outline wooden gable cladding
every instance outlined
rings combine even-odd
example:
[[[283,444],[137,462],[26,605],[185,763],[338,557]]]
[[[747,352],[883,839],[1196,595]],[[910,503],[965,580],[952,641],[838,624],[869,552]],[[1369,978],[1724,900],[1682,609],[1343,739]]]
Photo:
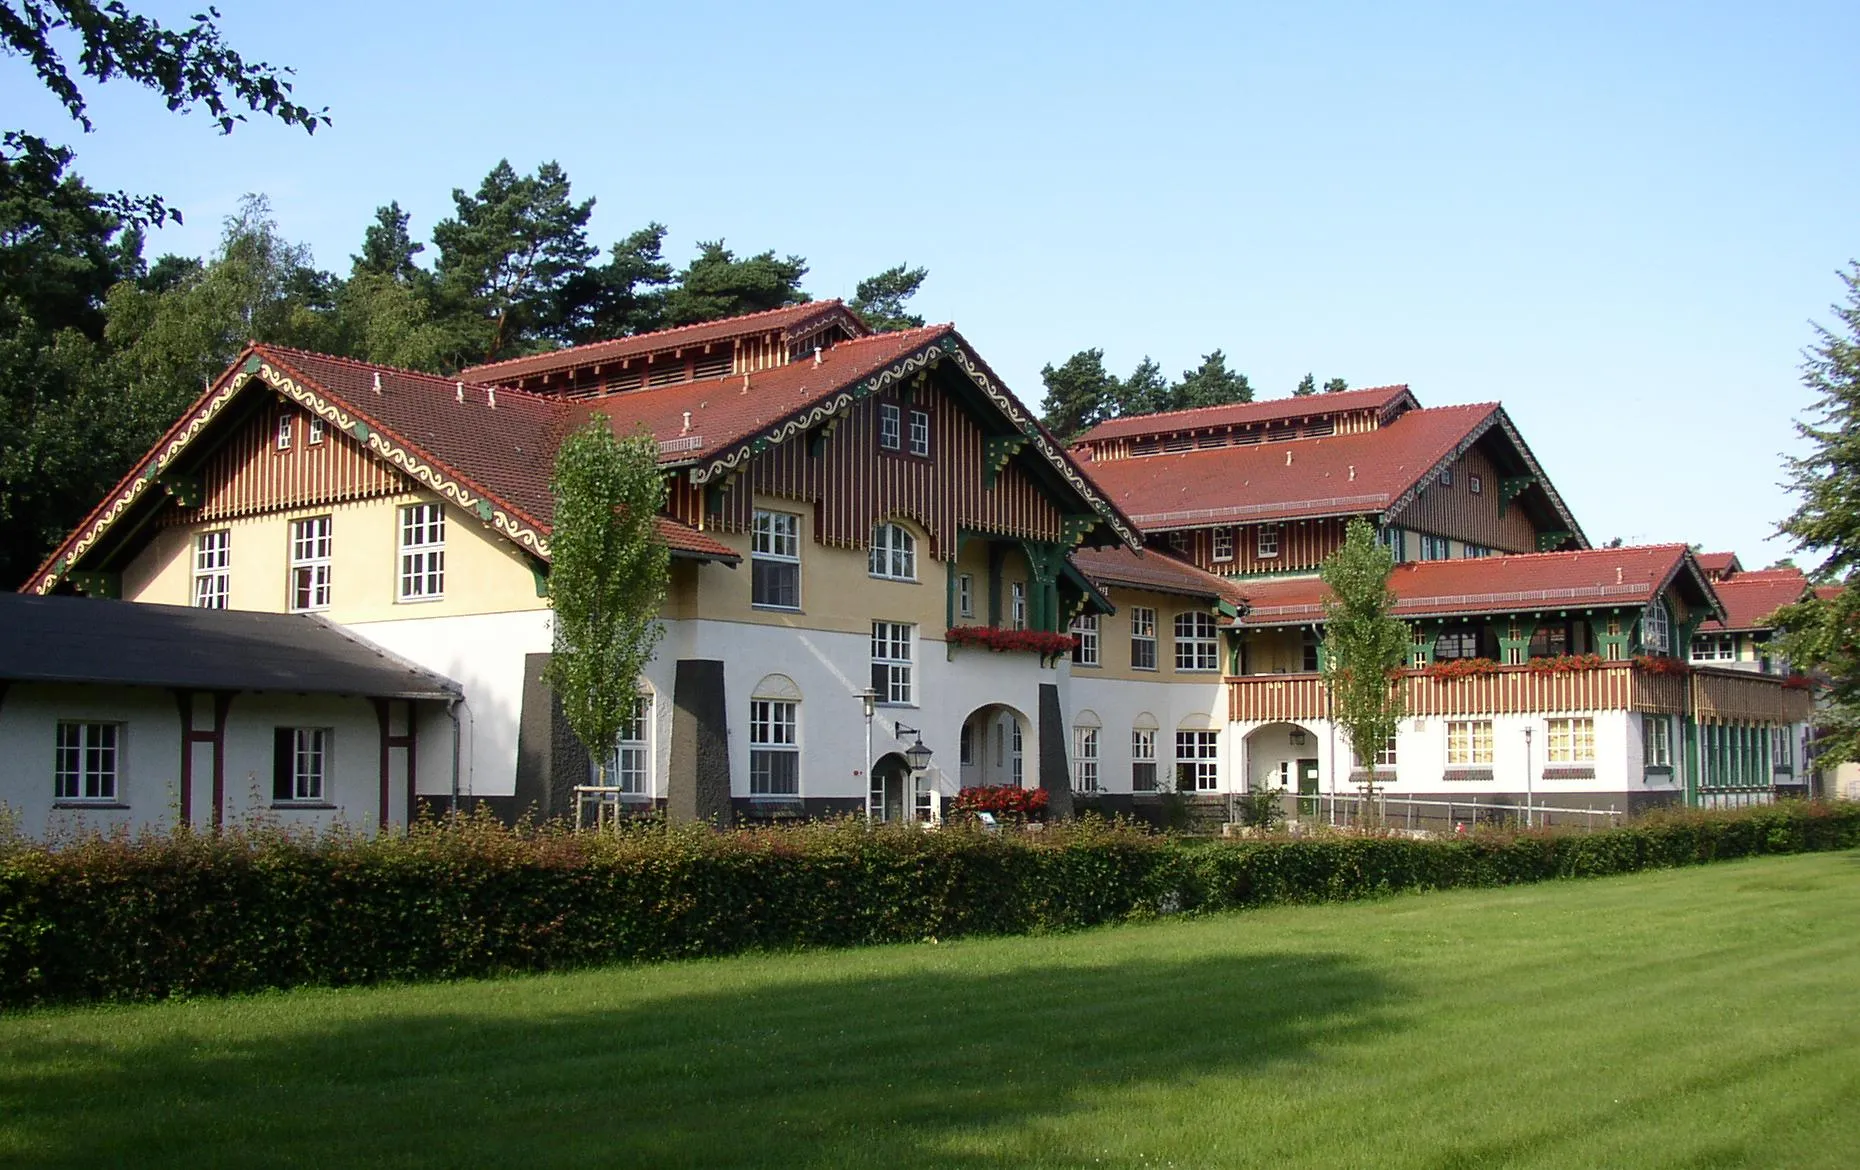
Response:
[[[680,477],[669,502],[673,516],[687,524],[740,532],[750,525],[756,495],[776,496],[815,504],[817,539],[831,547],[866,547],[875,522],[894,517],[913,520],[929,533],[932,556],[948,561],[956,556],[958,533],[976,532],[1041,541],[1062,540],[1066,517],[1045,488],[1013,459],[988,482],[987,434],[965,407],[937,387],[933,376],[908,396],[890,388],[859,402],[815,431],[767,448],[711,494]],[[900,410],[900,450],[880,450],[878,432],[881,403]],[[911,411],[926,411],[930,417],[929,457],[908,455]]]
[[[1437,480],[1420,493],[1410,505],[1390,517],[1390,522],[1408,529],[1456,539],[1512,553],[1536,553],[1538,530],[1520,501],[1503,502],[1501,474],[1486,454],[1476,447],[1466,451],[1452,463],[1452,484],[1443,484]],[[1481,489],[1476,495],[1471,488],[1476,475]]]
[[[1326,557],[1344,542],[1346,519],[1334,517],[1309,520],[1290,520],[1260,524],[1247,524],[1181,531],[1150,539],[1154,547],[1189,560],[1197,567],[1217,575],[1248,576],[1315,572]],[[1277,530],[1277,556],[1259,556],[1261,527]],[[1215,537],[1217,532],[1232,533],[1232,556],[1226,560],[1215,560]]]
[[[319,441],[311,442],[311,416],[293,404],[275,404],[257,412],[207,456],[197,472],[198,498],[189,500],[183,492],[174,492],[179,508],[163,512],[163,524],[187,524],[260,514],[298,507],[351,501],[405,491],[408,481],[336,427],[324,425]],[[278,446],[281,426],[288,419],[291,445],[281,451]]]

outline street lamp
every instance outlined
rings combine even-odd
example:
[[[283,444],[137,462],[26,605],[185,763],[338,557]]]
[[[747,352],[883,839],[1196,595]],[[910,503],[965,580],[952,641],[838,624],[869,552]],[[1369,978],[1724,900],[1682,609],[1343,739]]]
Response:
[[[1526,828],[1534,827],[1534,810],[1532,764],[1532,753],[1531,749],[1533,733],[1533,728],[1526,726],[1524,730],[1525,759],[1524,766],[1526,794]]]
[[[915,740],[903,753],[911,775],[910,798],[911,815],[915,815],[919,785],[922,781],[922,774],[928,768],[933,752],[929,747],[923,743],[919,729],[898,724],[893,726],[896,737],[901,739],[904,734],[911,734]]]
[[[861,701],[865,725],[865,762],[859,774],[863,777],[867,790],[865,801],[868,825],[872,822],[873,816],[871,792],[872,724],[876,707],[877,692],[873,688],[869,687],[854,694]]]

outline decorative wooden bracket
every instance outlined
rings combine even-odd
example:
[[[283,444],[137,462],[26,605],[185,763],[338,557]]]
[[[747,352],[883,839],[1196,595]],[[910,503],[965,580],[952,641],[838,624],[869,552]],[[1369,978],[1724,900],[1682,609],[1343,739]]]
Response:
[[[88,596],[98,598],[121,599],[121,583],[120,574],[106,571],[82,570],[72,572],[68,578],[73,587]]]
[[[1078,547],[1097,524],[1099,519],[1094,515],[1068,515],[1062,522],[1060,544],[1067,548]]]
[[[1029,440],[1025,435],[1016,434],[1005,436],[991,436],[986,439],[984,454],[984,487],[992,490],[1000,472],[1012,457],[1025,448]]]
[[[1531,475],[1511,477],[1500,478],[1498,498],[1501,515],[1507,505],[1520,496],[1537,482],[1536,477]]]
[[[1537,551],[1542,552],[1554,551],[1560,544],[1574,536],[1573,532],[1566,530],[1549,530],[1538,534],[1536,542]]]
[[[173,473],[164,473],[158,481],[166,494],[183,507],[197,507],[203,496],[201,481],[198,477]]]
[[[825,445],[837,429],[843,417],[837,414],[807,433],[806,448],[809,455],[818,458],[823,454]]]

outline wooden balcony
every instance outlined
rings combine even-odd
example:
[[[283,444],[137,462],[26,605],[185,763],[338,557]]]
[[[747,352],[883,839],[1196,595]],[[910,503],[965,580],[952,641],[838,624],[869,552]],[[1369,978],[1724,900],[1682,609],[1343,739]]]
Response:
[[[1813,702],[1809,692],[1789,689],[1778,678],[1741,672],[1696,670],[1688,674],[1659,674],[1619,661],[1588,670],[1549,674],[1523,666],[1498,667],[1495,673],[1448,679],[1431,677],[1420,671],[1405,672],[1408,716],[1457,716],[1626,710],[1681,715],[1692,709],[1702,718],[1769,723],[1806,721]],[[1228,676],[1231,721],[1244,722],[1290,721],[1327,718],[1329,701],[1317,674],[1277,674],[1253,676]]]

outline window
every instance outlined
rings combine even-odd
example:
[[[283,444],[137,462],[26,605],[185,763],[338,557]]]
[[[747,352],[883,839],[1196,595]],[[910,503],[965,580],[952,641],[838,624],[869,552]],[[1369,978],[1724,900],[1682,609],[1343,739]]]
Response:
[[[1735,635],[1698,635],[1692,639],[1690,651],[1691,660],[1698,661],[1734,660],[1736,656],[1736,642]]]
[[[1256,536],[1256,555],[1261,558],[1273,558],[1279,556],[1279,526],[1268,524],[1259,526]]]
[[[880,704],[899,705],[913,705],[913,625],[906,623],[873,621],[871,635],[872,687]]]
[[[1393,770],[1397,763],[1397,736],[1391,735],[1382,747],[1375,752],[1375,764],[1377,768]],[[1352,746],[1350,753],[1354,768],[1361,769],[1364,765]]]
[[[1643,749],[1644,764],[1648,767],[1670,767],[1672,762],[1671,747],[1671,722],[1668,716],[1644,716],[1643,721]]]
[[[959,616],[971,618],[975,616],[974,601],[974,580],[972,574],[960,574],[957,579],[957,606]]]
[[[1171,550],[1178,554],[1186,554],[1189,549],[1189,540],[1187,532],[1176,531],[1168,534],[1167,540]]]
[[[898,405],[882,402],[879,406],[879,448],[887,450],[899,450],[901,445],[901,411]]]
[[[1132,773],[1132,787],[1134,792],[1155,792],[1157,787],[1156,756],[1156,730],[1148,728],[1134,728],[1131,737]]]
[[[1189,731],[1177,730],[1176,738],[1177,792],[1217,790],[1218,786],[1218,731]]]
[[[1665,654],[1670,653],[1672,646],[1670,620],[1664,603],[1657,599],[1647,606],[1642,616],[1642,642],[1644,649],[1652,653]]]
[[[752,517],[752,604],[787,609],[799,609],[800,561],[800,517],[796,514],[757,510]]]
[[[400,554],[399,601],[437,600],[444,596],[445,526],[443,506],[437,503],[424,503],[400,508]]]
[[[281,727],[274,730],[274,769],[272,798],[274,802],[323,802],[326,798],[327,767],[333,732],[327,728],[301,728]]]
[[[1024,629],[1026,625],[1026,588],[1023,582],[1012,582],[1010,588],[1010,624],[1012,629],[1019,630]]]
[[[1174,623],[1175,645],[1175,666],[1178,671],[1212,671],[1220,669],[1215,621],[1212,615],[1204,612],[1190,612],[1177,615]]]
[[[1475,559],[1488,557],[1494,554],[1490,547],[1469,543],[1462,545],[1462,556],[1466,559]]]
[[[1447,763],[1449,767],[1488,766],[1493,763],[1493,723],[1488,720],[1454,721],[1448,723],[1448,742]]]
[[[1156,622],[1156,612],[1153,608],[1133,606],[1130,610],[1131,636],[1131,668],[1141,670],[1157,670]]]
[[[117,724],[60,721],[56,728],[55,761],[55,799],[62,801],[86,801],[115,802],[118,796],[121,727]]]
[[[1082,792],[1096,792],[1099,788],[1099,727],[1076,727],[1075,732],[1075,764],[1073,780],[1074,790]]]
[[[216,530],[196,535],[195,548],[193,604],[199,608],[222,609],[228,608],[230,536],[229,530]]]
[[[1023,779],[1024,743],[1022,727],[1018,719],[1013,719],[1011,723],[1010,742],[1010,781],[1015,786],[1021,786]]]
[[[1447,538],[1435,536],[1430,534],[1422,534],[1421,541],[1421,557],[1425,561],[1450,559],[1450,543]]]
[[[1302,632],[1301,643],[1301,669],[1308,673],[1315,673],[1321,669],[1320,652],[1320,638],[1314,629],[1307,628]]]
[[[899,524],[881,523],[874,527],[869,550],[869,574],[874,577],[893,580],[916,581],[914,536]]]
[[[1468,488],[1470,493],[1475,495],[1482,494],[1483,483],[1482,482],[1482,476],[1476,473],[1469,473],[1468,478]]]
[[[1435,644],[1435,659],[1440,660],[1466,659],[1479,657],[1479,641],[1478,632],[1470,626],[1444,631],[1438,635]]]
[[[1594,722],[1592,717],[1554,718],[1548,720],[1547,763],[1585,763],[1594,761]]]
[[[1454,480],[1453,468],[1449,467],[1442,470],[1438,483],[1443,487],[1449,487],[1453,486]]]
[[[1379,535],[1381,543],[1389,550],[1394,561],[1398,563],[1405,561],[1405,535],[1404,530],[1394,527],[1388,527],[1381,530]]]
[[[285,451],[290,449],[292,445],[293,434],[292,430],[293,422],[291,415],[287,412],[280,415],[278,419],[275,448],[278,451]]]
[[[776,796],[797,795],[799,791],[798,702],[757,699],[751,702],[750,725],[750,791],[752,796]]]
[[[1771,729],[1772,745],[1772,766],[1775,771],[1793,772],[1794,760],[1793,740],[1790,727],[1775,727]]]
[[[930,417],[927,411],[912,409],[910,413],[909,424],[909,453],[915,456],[928,456],[930,452]]]
[[[291,586],[290,609],[297,612],[325,609],[331,604],[331,585],[332,517],[323,516],[294,521],[291,526]]]
[[[1099,615],[1091,614],[1079,616],[1072,624],[1071,631],[1077,642],[1072,654],[1072,661],[1076,664],[1094,667],[1100,665],[1099,650]]]
[[[652,698],[648,693],[636,696],[621,723],[615,752],[608,762],[606,784],[617,789],[621,795],[645,796],[648,792],[649,762],[648,730],[651,722]]]
[[[1228,562],[1234,560],[1234,534],[1231,528],[1220,528],[1213,531],[1212,550],[1212,559],[1217,562]]]
[[[308,427],[307,444],[316,445],[322,443],[324,436],[324,421],[321,417],[313,416],[308,420]]]

